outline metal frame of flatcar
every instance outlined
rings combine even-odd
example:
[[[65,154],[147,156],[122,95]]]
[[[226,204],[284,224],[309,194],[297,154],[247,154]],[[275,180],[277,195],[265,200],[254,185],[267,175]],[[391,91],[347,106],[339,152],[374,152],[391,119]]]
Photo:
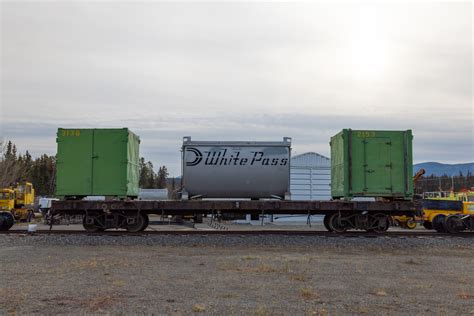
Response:
[[[160,201],[126,200],[90,201],[78,200],[52,201],[51,214],[79,214],[83,213],[87,210],[102,211],[136,211],[138,210],[147,214],[168,215],[191,215],[197,213],[209,214],[213,211],[219,211],[225,213],[260,214],[263,212],[267,214],[280,214],[323,215],[335,212],[379,212],[383,213],[387,212],[391,215],[413,215],[419,209],[413,201],[308,201],[257,201],[253,200],[245,201],[234,201],[190,200],[174,200]]]
[[[403,200],[387,201],[345,201],[341,200],[325,201],[306,201],[256,200],[173,200],[159,201],[125,200],[90,201],[78,200],[61,200],[52,202],[50,213],[53,216],[57,214],[64,215],[78,214],[96,216],[100,214],[119,215],[121,220],[129,220],[129,225],[134,225],[134,218],[140,214],[154,214],[164,216],[170,215],[193,216],[200,214],[243,214],[264,215],[272,214],[313,215],[329,215],[339,213],[339,221],[346,221],[354,215],[375,214],[383,214],[387,216],[399,216],[403,215],[416,216],[420,209],[416,202]],[[354,228],[352,223],[347,223],[348,228]],[[120,228],[125,228],[126,224],[122,222]],[[338,231],[338,229],[327,228],[331,230]],[[332,226],[341,226],[337,223]],[[112,225],[106,228],[114,228]]]

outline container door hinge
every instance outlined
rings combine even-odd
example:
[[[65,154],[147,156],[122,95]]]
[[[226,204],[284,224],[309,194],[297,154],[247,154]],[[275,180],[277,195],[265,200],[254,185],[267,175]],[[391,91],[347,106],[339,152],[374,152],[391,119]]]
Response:
[[[388,145],[392,145],[392,143],[393,142],[389,141],[385,143]]]
[[[393,167],[392,163],[388,164],[384,166],[388,168],[393,168]]]

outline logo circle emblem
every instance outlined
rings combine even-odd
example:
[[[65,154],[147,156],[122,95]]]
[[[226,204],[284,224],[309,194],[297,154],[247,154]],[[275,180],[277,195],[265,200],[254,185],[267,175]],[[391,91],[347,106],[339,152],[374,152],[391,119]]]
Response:
[[[187,149],[186,147],[186,152],[190,152],[194,154],[195,156],[194,160],[190,161],[186,161],[186,166],[195,166],[201,162],[203,158],[203,156],[201,152],[196,148],[192,147],[188,147]]]

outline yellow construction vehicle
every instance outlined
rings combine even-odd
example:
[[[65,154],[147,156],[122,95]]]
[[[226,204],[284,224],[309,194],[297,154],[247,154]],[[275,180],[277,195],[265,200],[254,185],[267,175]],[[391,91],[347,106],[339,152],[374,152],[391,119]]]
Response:
[[[446,220],[453,215],[458,217],[464,215],[470,215],[474,214],[474,191],[468,191],[455,193],[451,191],[452,192],[428,192],[423,195],[427,198],[423,200],[423,226],[427,229],[434,229],[439,232],[447,232]],[[455,219],[450,220],[454,221]]]
[[[15,221],[30,221],[33,215],[33,209],[35,197],[35,191],[32,184],[26,181],[24,184],[19,184],[15,187],[0,189],[0,230],[7,230],[11,228]]]
[[[444,225],[445,230],[449,233],[457,233],[461,232],[465,230],[474,230],[474,200],[468,200],[466,201],[462,201],[463,205],[463,212],[447,216]]]

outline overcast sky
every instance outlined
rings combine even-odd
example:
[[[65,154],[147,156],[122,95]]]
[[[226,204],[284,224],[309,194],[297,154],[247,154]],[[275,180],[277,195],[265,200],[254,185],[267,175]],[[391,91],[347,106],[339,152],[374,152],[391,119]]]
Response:
[[[343,128],[364,129],[414,129],[414,162],[434,161],[453,163],[474,161],[472,3],[378,5],[241,3],[226,4],[166,3],[121,4],[114,2],[71,3],[47,2],[25,3],[1,2],[1,77],[0,138],[13,140],[22,152],[28,148],[33,155],[56,152],[55,134],[58,127],[129,127],[141,137],[141,154],[155,164],[168,166],[172,175],[180,175],[180,149],[183,135],[198,140],[281,140],[284,135],[293,137],[293,155],[313,151],[329,156],[329,138]]]

